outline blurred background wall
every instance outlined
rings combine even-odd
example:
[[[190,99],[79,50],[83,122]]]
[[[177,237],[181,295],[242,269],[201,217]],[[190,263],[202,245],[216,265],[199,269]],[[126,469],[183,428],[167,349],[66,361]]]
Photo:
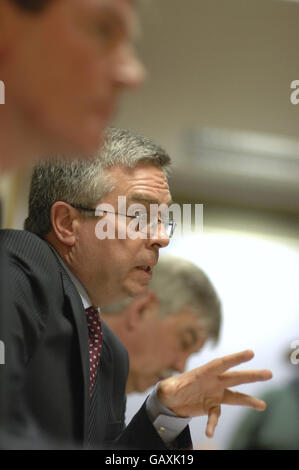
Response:
[[[291,103],[291,82],[299,79],[299,3],[273,0],[151,0],[144,2],[141,11],[143,30],[138,47],[148,70],[148,81],[142,89],[126,96],[114,124],[146,134],[167,148],[174,160],[174,170],[170,181],[174,202],[204,203],[204,233],[191,233],[175,240],[165,251],[193,260],[206,271],[218,290],[223,303],[224,321],[219,345],[215,349],[207,348],[189,361],[188,369],[218,356],[253,347],[256,354],[251,366],[271,368],[275,374],[272,384],[241,387],[245,393],[260,393],[268,387],[278,385],[298,373],[299,366],[292,365],[284,358],[291,342],[299,337],[299,237],[299,106]],[[21,228],[26,215],[30,171],[8,176],[1,184],[5,209],[4,220],[7,227]],[[225,407],[212,446],[226,449],[243,410]],[[194,419],[191,428],[195,443],[205,444],[204,432],[205,418]],[[128,400],[128,418],[132,415],[137,406],[147,396],[133,395]]]

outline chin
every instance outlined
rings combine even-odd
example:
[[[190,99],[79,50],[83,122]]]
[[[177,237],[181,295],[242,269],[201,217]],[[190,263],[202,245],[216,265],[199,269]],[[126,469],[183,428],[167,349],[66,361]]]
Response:
[[[135,297],[140,295],[144,295],[147,294],[148,290],[149,290],[149,286],[148,285],[146,286],[141,286],[138,288],[132,289],[130,293],[129,294],[130,297]]]
[[[72,126],[66,127],[61,126],[61,131],[59,132],[55,126],[53,131],[58,137],[53,137],[51,145],[53,152],[59,148],[65,159],[71,159],[78,158],[87,160],[93,158],[98,153],[104,142],[105,136],[104,130],[105,132],[104,124],[97,121],[96,123],[85,120],[81,120],[75,122]]]
[[[140,295],[144,295],[148,292],[149,288],[149,283],[143,283],[137,282],[134,280],[128,280],[127,282],[123,284],[123,292],[125,293],[126,297],[135,297]]]
[[[85,135],[80,132],[80,136],[84,136],[84,140],[82,143],[82,152],[87,158],[94,157],[99,151],[103,145],[105,140],[105,130],[108,123],[95,122],[97,123],[88,127],[86,131]]]
[[[136,291],[137,291],[141,294],[143,294],[147,293],[149,289],[150,281],[144,281],[146,282],[136,284]]]

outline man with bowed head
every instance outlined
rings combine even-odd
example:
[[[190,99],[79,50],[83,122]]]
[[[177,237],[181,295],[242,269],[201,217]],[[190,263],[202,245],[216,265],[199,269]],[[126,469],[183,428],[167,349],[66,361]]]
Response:
[[[163,255],[154,269],[148,292],[144,295],[109,305],[102,309],[102,318],[125,345],[129,353],[130,369],[127,384],[127,393],[138,392],[143,392],[164,378],[171,376],[175,372],[184,372],[188,358],[193,354],[199,352],[209,340],[217,342],[219,335],[221,320],[221,306],[219,298],[210,280],[200,268],[191,262],[174,256],[167,256]]]
[[[165,151],[148,139],[128,131],[112,129],[107,134],[104,147],[97,158],[89,161],[52,161],[36,167],[32,181],[28,217],[25,224],[26,232],[3,231],[0,236],[14,262],[11,268],[19,292],[15,301],[15,345],[17,360],[25,362],[24,401],[28,414],[23,417],[31,416],[48,434],[65,441],[72,441],[88,446],[109,446],[147,449],[184,448],[191,447],[188,423],[192,416],[208,415],[207,435],[212,436],[218,420],[221,404],[244,405],[260,410],[264,409],[265,403],[253,397],[230,391],[228,387],[272,378],[268,370],[229,371],[230,368],[251,359],[254,354],[249,350],[219,359],[186,373],[162,380],[126,428],[124,423],[126,378],[128,373],[128,360],[126,350],[100,317],[97,309],[128,296],[142,295],[147,291],[152,271],[158,260],[160,248],[167,246],[172,229],[171,224],[159,217],[155,222],[156,232],[152,237],[152,220],[148,219],[148,225],[140,225],[137,213],[136,234],[145,230],[151,237],[137,237],[117,238],[118,226],[127,227],[132,216],[127,215],[132,204],[142,204],[146,214],[150,214],[150,204],[172,204],[166,175],[171,159]],[[114,215],[98,210],[99,204],[109,204],[116,212],[114,238],[98,239],[95,234],[98,221]],[[89,313],[101,330],[101,348],[95,354],[94,335],[90,334]],[[125,196],[127,203],[127,213],[118,213],[118,196]],[[95,377],[89,366],[90,360],[95,366]],[[27,247],[24,260],[23,246]]]

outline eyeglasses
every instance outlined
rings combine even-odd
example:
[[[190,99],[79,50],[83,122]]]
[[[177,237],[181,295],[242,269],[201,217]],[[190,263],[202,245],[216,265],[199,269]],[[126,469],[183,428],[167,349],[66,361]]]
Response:
[[[172,238],[176,226],[176,222],[163,217],[162,218],[154,217],[150,217],[147,212],[142,212],[136,215],[132,215],[124,214],[116,212],[108,211],[104,209],[92,208],[88,208],[80,205],[68,203],[69,205],[78,210],[90,212],[93,212],[95,216],[100,216],[100,213],[108,213],[121,216],[126,217],[137,220],[136,230],[142,233],[151,234],[156,233],[158,225],[162,223],[164,227],[167,234],[168,238]]]

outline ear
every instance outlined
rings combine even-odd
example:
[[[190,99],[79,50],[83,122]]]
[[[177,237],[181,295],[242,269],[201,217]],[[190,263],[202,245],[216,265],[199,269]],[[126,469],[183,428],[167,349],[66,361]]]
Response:
[[[56,237],[62,244],[70,247],[74,245],[76,240],[76,229],[78,217],[78,212],[72,207],[68,204],[61,201],[59,201],[54,203],[50,211],[52,229],[56,236]]]
[[[125,324],[127,329],[132,331],[137,329],[145,322],[149,319],[158,316],[158,301],[157,297],[154,292],[150,291],[143,296],[133,299],[126,309],[125,316]]]

